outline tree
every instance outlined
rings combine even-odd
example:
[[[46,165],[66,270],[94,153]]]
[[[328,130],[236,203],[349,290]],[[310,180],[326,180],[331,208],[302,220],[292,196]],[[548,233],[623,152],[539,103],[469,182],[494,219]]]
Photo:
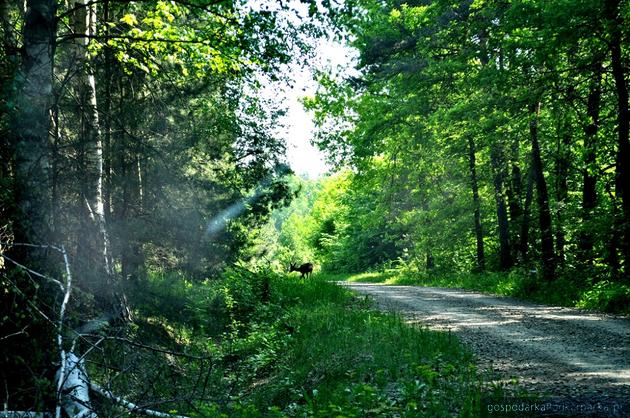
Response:
[[[437,224],[451,231],[460,219],[452,210],[452,201],[442,198],[467,183],[472,198],[465,210],[470,216],[471,241],[462,244],[433,233],[431,248],[450,248],[442,253],[431,251],[439,266],[441,257],[453,266],[462,264],[451,253],[475,255],[477,269],[486,258],[491,269],[508,269],[514,264],[524,267],[540,266],[541,276],[548,281],[570,272],[578,259],[602,260],[608,267],[598,277],[618,272],[617,253],[625,254],[625,235],[628,216],[624,211],[624,160],[627,148],[625,111],[628,105],[624,45],[627,35],[623,25],[627,2],[436,1],[422,4],[357,0],[339,8],[335,21],[349,36],[350,44],[358,50],[360,75],[342,81],[320,76],[320,92],[308,105],[315,111],[322,128],[317,143],[362,173],[380,164],[384,179],[406,173],[387,195],[411,188],[404,182],[418,177],[431,179],[423,192],[426,199],[401,198],[406,204],[400,213],[424,213],[432,222],[411,222],[418,231],[429,232]],[[464,168],[469,173],[465,179],[455,174]],[[615,114],[616,122],[600,115]],[[534,215],[539,219],[535,226],[529,221]],[[402,225],[403,214],[393,221]],[[440,224],[449,216],[450,225]]]
[[[101,333],[114,324],[128,306],[124,296],[140,285],[150,269],[181,269],[199,280],[218,275],[230,262],[247,258],[259,225],[264,223],[272,209],[286,204],[292,194],[285,181],[290,170],[281,162],[284,145],[274,132],[282,109],[257,97],[262,80],[277,77],[278,69],[304,47],[299,36],[291,46],[284,43],[284,34],[297,30],[278,10],[254,10],[239,2],[92,2],[80,0],[69,3],[28,1],[25,16],[8,2],[1,3],[2,34],[9,34],[13,20],[25,31],[23,37],[2,37],[2,133],[11,132],[11,154],[2,148],[0,205],[3,215],[1,230],[2,282],[2,359],[13,359],[1,367],[3,380],[10,373],[9,397],[25,409],[47,407],[60,397],[54,375],[67,348],[86,349],[72,342],[77,332],[98,322]],[[11,92],[13,75],[5,64],[16,59],[18,92]],[[20,353],[31,330],[40,337]],[[52,246],[69,249],[67,263]],[[71,288],[54,277],[75,277]],[[14,205],[23,212],[18,216],[10,209]],[[17,345],[4,345],[5,336]],[[8,128],[7,107],[13,118]],[[23,372],[30,361],[32,373]]]
[[[56,5],[53,0],[34,0],[26,3],[26,11],[23,34],[22,62],[18,74],[19,85],[13,131],[15,137],[13,145],[14,155],[14,197],[21,212],[15,224],[15,241],[23,243],[44,244],[49,243],[50,208],[49,204],[50,166],[48,151],[50,120],[50,109],[52,101],[53,70],[55,45],[54,38],[56,27],[55,13]],[[30,261],[31,256],[42,251],[24,248],[18,251],[24,254],[17,260],[23,262]]]
[[[604,5],[604,15],[609,28],[608,39],[612,71],[615,84],[615,91],[617,99],[617,130],[618,134],[615,176],[616,193],[620,199],[622,208],[620,218],[617,222],[621,240],[620,245],[626,271],[630,265],[630,150],[630,111],[628,87],[622,54],[623,30],[625,23],[623,12],[623,7],[627,7],[627,2],[620,0],[605,0]]]
[[[90,39],[96,34],[97,20],[96,5],[83,0],[78,0],[71,3],[73,32],[76,37],[71,55],[75,66],[73,70],[76,101],[78,105],[78,120],[80,128],[78,135],[78,149],[81,167],[80,172],[81,183],[80,197],[84,204],[82,220],[82,232],[77,243],[77,251],[80,273],[94,294],[105,299],[104,303],[113,308],[120,309],[116,306],[115,297],[112,293],[114,286],[109,237],[105,220],[103,153],[103,145],[97,101],[96,80],[94,74],[94,66],[89,51]]]

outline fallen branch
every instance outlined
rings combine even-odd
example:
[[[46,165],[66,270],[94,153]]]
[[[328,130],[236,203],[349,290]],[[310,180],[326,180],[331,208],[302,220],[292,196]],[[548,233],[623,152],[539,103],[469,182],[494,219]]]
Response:
[[[190,418],[186,416],[170,414],[145,408],[139,406],[133,403],[115,395],[110,391],[105,389],[100,386],[93,383],[90,383],[91,390],[106,398],[123,407],[131,412],[148,416],[162,418]]]
[[[26,325],[19,331],[9,334],[5,336],[0,337],[0,341],[11,338],[12,337],[17,336],[22,334],[26,334],[26,330],[29,326],[30,325]],[[1,415],[0,418],[2,418]]]
[[[0,258],[1,257],[12,263],[23,270],[37,277],[39,277],[52,282],[55,284],[63,291],[64,287],[62,283],[56,279],[47,276],[37,272],[25,266],[3,254],[0,254]]]
[[[89,394],[89,380],[83,366],[83,361],[72,352],[68,352],[65,356],[65,365],[61,367],[58,373],[58,381],[61,385],[60,392],[60,397],[65,411],[71,418],[98,418],[98,416],[92,409],[90,405]]]
[[[86,385],[85,396],[89,404],[89,397],[87,393],[87,377],[81,367],[81,363],[72,352],[67,354],[63,346],[63,330],[66,307],[70,297],[72,286],[72,277],[67,254],[63,245],[61,248],[66,270],[66,280],[64,296],[60,309],[57,333],[57,341],[60,354],[60,364],[59,375],[57,385],[57,404],[55,412],[55,418],[61,418],[61,409],[62,391],[67,384]],[[71,409],[81,411],[85,408],[84,404],[76,407],[71,406]],[[68,375],[66,379],[66,363],[74,367],[68,369]],[[71,416],[76,415],[69,412],[66,406],[66,411]],[[82,377],[86,377],[84,382],[80,381]],[[74,402],[63,402],[67,404],[71,404]]]
[[[76,338],[83,336],[85,332],[94,332],[109,324],[109,318],[100,318],[90,322],[78,330],[73,330],[76,336],[69,351],[65,351],[63,333],[65,316],[72,289],[72,277],[69,260],[64,247],[42,246],[31,244],[18,244],[11,244],[42,248],[50,248],[61,252],[65,267],[66,278],[65,283],[32,270],[2,254],[0,256],[31,274],[53,282],[57,285],[63,294],[63,298],[60,308],[58,320],[54,323],[57,333],[57,346],[60,357],[60,365],[57,375],[57,403],[54,414],[48,412],[8,411],[6,404],[4,411],[0,411],[0,418],[61,418],[62,407],[69,418],[99,418],[90,405],[89,389],[108,399],[134,413],[159,418],[189,418],[185,416],[170,414],[142,407],[113,394],[108,390],[90,382],[83,365],[83,360],[86,354],[79,358],[74,352]],[[152,347],[126,339],[118,337],[101,337],[100,342],[107,338],[116,339],[135,346],[167,354],[175,355],[198,360],[207,360],[207,358]],[[24,332],[24,328],[22,331],[2,337],[0,341]],[[46,315],[37,310],[44,318],[53,323]],[[15,284],[16,291],[22,292]],[[99,344],[97,342],[88,352]]]
[[[211,356],[199,356],[171,350],[161,348],[148,345],[131,340],[127,338],[115,336],[107,336],[103,337],[98,335],[92,334],[81,334],[82,337],[88,337],[101,338],[101,339],[118,341],[140,348],[159,353],[171,355],[176,357],[180,357],[187,358],[193,360],[198,360],[202,361],[211,360],[215,358]]]

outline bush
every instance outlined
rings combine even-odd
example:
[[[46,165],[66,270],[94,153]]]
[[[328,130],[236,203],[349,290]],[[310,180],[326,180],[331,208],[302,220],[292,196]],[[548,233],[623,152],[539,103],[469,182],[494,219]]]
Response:
[[[196,379],[207,366],[207,397],[215,398],[216,402],[199,401],[195,406],[196,413],[212,417],[313,416],[449,416],[457,412],[472,411],[481,395],[471,355],[449,334],[409,326],[399,317],[370,310],[366,299],[354,297],[346,288],[327,281],[330,277],[317,275],[307,280],[263,270],[254,272],[234,267],[217,280],[191,281],[176,273],[154,272],[131,299],[138,308],[135,329],[128,330],[127,337],[147,345],[212,358],[207,364],[148,351],[139,356],[132,350],[122,350],[114,341],[106,345],[104,363],[125,364],[133,368],[124,378],[117,378],[115,390],[121,393],[143,393],[144,388],[134,386],[153,381],[150,390],[155,399],[169,398],[169,393],[184,393],[196,387]],[[172,409],[196,416],[186,403],[178,403]],[[158,375],[179,376],[167,385],[159,384]],[[108,381],[109,377],[91,370],[97,381]]]
[[[583,293],[577,304],[579,308],[598,310],[606,312],[612,312],[630,314],[630,286],[625,285],[608,281],[602,281],[595,284],[592,289]]]

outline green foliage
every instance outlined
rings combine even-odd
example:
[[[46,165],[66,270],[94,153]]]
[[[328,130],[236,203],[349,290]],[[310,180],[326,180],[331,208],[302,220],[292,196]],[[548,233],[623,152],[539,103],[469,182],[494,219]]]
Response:
[[[542,282],[538,279],[535,271],[516,269],[506,272],[488,272],[482,273],[458,272],[444,272],[418,273],[401,266],[397,268],[369,273],[330,275],[329,280],[388,284],[393,285],[414,285],[453,288],[460,288],[529,300],[545,304],[560,306],[566,306],[627,315],[630,304],[628,286],[620,283],[606,280],[593,283],[589,280],[581,280],[575,277],[562,276],[551,282]]]
[[[280,417],[305,415],[322,417],[340,414],[346,416],[450,416],[454,413],[473,417],[480,400],[480,388],[470,352],[464,349],[452,335],[407,325],[401,317],[372,311],[366,299],[357,299],[343,287],[327,281],[332,277],[314,277],[304,281],[265,270],[254,272],[236,267],[225,273],[220,280],[197,281],[175,273],[151,273],[143,286],[130,293],[134,304],[139,307],[135,326],[125,331],[125,338],[163,349],[196,355],[209,360],[197,360],[135,349],[115,340],[104,342],[102,351],[88,355],[90,360],[125,368],[126,372],[112,380],[112,374],[90,366],[90,376],[97,381],[112,381],[114,392],[157,399],[197,390],[194,385],[200,374],[206,373],[206,396],[216,401],[195,401],[195,409],[191,411],[185,403],[172,403],[169,408],[192,416],[231,417]],[[168,386],[158,377],[165,374],[173,376]],[[268,280],[268,301],[263,295],[264,284]],[[104,406],[114,415],[115,405]]]
[[[630,286],[620,284],[608,281],[602,281],[597,283],[589,290],[583,293],[577,302],[576,306],[581,308],[597,310],[605,312],[609,312],[625,314],[630,314]]]
[[[296,197],[288,208],[274,212],[268,227],[270,239],[261,244],[268,248],[272,248],[270,255],[279,260],[281,264],[280,268],[286,268],[290,262],[313,262],[325,268],[325,263],[332,264],[331,258],[339,253],[339,240],[343,233],[346,221],[344,212],[346,208],[343,201],[350,175],[349,173],[341,173],[323,180],[312,181],[294,177],[291,181],[290,187],[296,191]]]
[[[291,318],[296,327],[295,340],[286,354],[284,372],[280,378],[288,381],[286,386],[274,389],[283,391],[264,395],[287,402],[299,386],[297,395],[307,403],[303,407],[293,406],[297,413],[303,412],[310,416],[328,416],[332,413],[341,413],[347,416],[378,416],[400,414],[407,416],[421,414],[447,416],[449,411],[461,409],[462,404],[452,395],[466,393],[463,404],[472,401],[466,388],[474,379],[468,354],[454,349],[447,335],[408,327],[400,318],[359,309],[349,311],[343,307],[321,304],[314,308],[299,308],[293,311]]]
[[[355,0],[340,5],[333,19],[359,56],[354,75],[343,78],[332,71],[318,75],[319,87],[316,95],[304,101],[306,108],[314,112],[318,129],[315,140],[337,166],[353,168],[342,202],[343,229],[332,236],[329,253],[319,253],[324,269],[355,272],[398,264],[414,272],[463,273],[475,270],[537,269],[549,273],[549,266],[558,265],[557,279],[587,270],[599,280],[614,277],[619,282],[626,267],[619,261],[627,246],[622,233],[628,212],[620,213],[623,198],[618,179],[624,175],[618,159],[627,147],[627,139],[615,144],[616,131],[629,123],[607,118],[603,114],[624,114],[616,102],[619,90],[612,86],[610,38],[619,34],[621,43],[627,46],[626,2],[612,12],[597,2],[567,1],[464,2],[438,1],[408,4],[397,1]],[[332,225],[325,219],[318,219],[318,229],[328,235]],[[517,284],[507,282],[501,292],[518,293]],[[532,159],[534,154],[543,156],[540,166]],[[322,248],[322,240],[315,240],[310,247]],[[621,59],[627,60],[627,47]]]

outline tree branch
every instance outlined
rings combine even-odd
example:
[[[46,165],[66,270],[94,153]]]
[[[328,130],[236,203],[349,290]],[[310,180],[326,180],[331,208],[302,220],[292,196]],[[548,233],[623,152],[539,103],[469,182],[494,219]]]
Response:
[[[174,0],[174,3],[180,4],[190,8],[199,9],[211,12],[208,7],[219,5],[227,0],[220,0],[210,1],[203,4],[197,5],[188,1],[178,0]],[[57,16],[56,19],[59,20],[71,15],[75,12],[80,9],[89,7],[93,5],[99,4],[105,2],[105,0],[95,0],[82,4],[78,5],[65,11]],[[109,0],[109,2],[121,3],[125,4],[148,2],[152,0],[140,0],[136,1],[128,0]]]
[[[122,337],[115,336],[111,336],[101,337],[97,335],[87,334],[83,334],[82,337],[97,337],[102,338],[107,340],[111,340],[120,341],[133,346],[155,352],[172,355],[177,357],[181,357],[196,360],[212,360],[213,358],[209,356],[198,356],[169,350],[151,346],[144,344]]]
[[[90,382],[90,389],[100,395],[122,406],[131,412],[148,416],[162,418],[188,418],[190,417],[179,415],[175,415],[161,412],[141,407],[121,397],[116,396],[110,391],[105,389],[100,386]]]

